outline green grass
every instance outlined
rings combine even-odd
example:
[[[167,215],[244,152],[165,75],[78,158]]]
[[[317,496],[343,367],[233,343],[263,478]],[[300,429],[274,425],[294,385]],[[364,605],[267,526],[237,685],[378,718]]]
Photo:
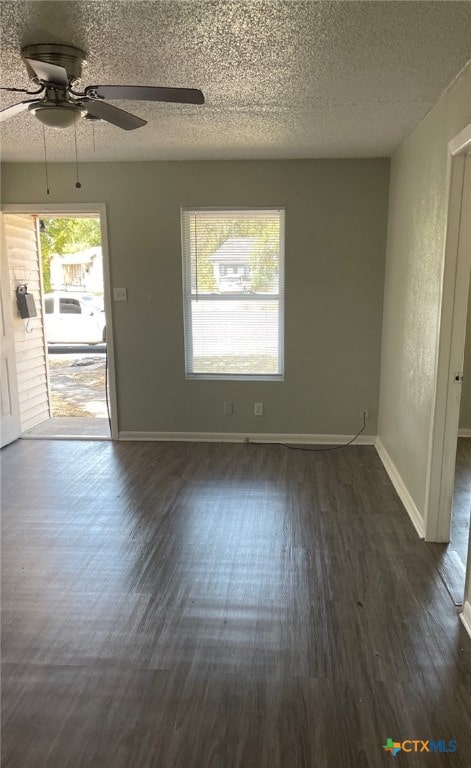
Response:
[[[273,375],[278,373],[278,361],[275,356],[265,355],[253,355],[251,356],[217,356],[195,357],[193,371],[195,373],[220,374]]]

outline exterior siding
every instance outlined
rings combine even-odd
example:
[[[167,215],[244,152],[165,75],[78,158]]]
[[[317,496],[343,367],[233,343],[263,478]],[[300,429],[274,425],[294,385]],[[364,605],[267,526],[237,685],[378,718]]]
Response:
[[[32,215],[7,214],[5,218],[5,227],[12,298],[12,306],[16,308],[16,288],[19,284],[26,283],[35,300],[37,316],[29,320],[27,333],[26,328],[27,321],[20,319],[14,310],[14,337],[20,408],[21,427],[22,433],[50,417],[50,407],[48,389],[47,355],[43,329],[43,311],[41,289],[41,276],[36,221]]]

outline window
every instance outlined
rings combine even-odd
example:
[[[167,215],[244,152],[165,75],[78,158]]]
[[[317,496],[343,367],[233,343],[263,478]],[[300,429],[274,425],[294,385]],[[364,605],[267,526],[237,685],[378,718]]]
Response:
[[[182,238],[184,294],[185,357],[187,378],[260,379],[283,379],[284,245],[284,209],[225,210],[183,209],[182,214]]]
[[[59,310],[61,314],[81,314],[81,308],[80,303],[78,300],[66,298],[60,298],[60,308]]]

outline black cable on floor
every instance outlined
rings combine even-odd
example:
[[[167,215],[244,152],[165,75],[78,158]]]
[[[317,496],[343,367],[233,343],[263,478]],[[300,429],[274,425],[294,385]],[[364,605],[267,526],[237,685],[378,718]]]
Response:
[[[326,447],[324,448],[310,448],[306,447],[275,442],[261,442],[255,441],[250,444],[263,445],[278,445],[291,450],[295,450],[311,452],[322,452],[342,449],[351,445],[364,431],[366,427],[366,418],[364,413],[363,416],[363,426],[357,434],[348,442],[344,444]]]

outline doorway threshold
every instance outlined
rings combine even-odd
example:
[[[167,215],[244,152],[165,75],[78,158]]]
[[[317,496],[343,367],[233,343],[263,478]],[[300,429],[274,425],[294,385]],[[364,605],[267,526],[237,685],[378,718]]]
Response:
[[[25,432],[20,436],[24,439],[63,439],[86,440],[111,440],[108,418],[66,417],[51,417]]]

